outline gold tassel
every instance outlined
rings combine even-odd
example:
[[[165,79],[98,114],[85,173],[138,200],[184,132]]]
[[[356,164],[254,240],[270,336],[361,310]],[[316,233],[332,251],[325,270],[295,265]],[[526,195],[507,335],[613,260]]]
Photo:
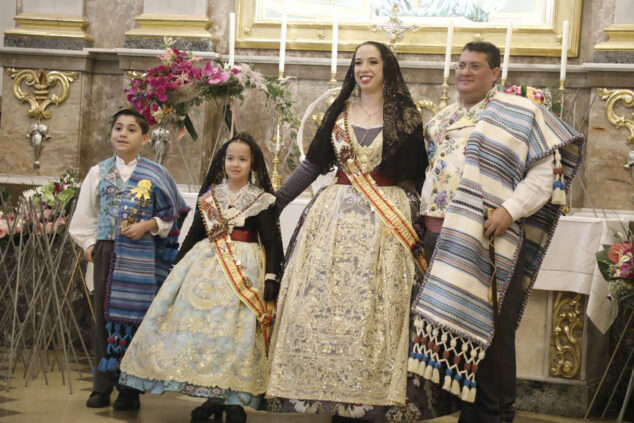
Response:
[[[433,379],[432,378],[433,365],[428,364],[424,372],[424,373],[423,377],[427,380]]]
[[[432,378],[432,382],[439,384],[440,382],[440,371],[436,368],[434,368],[433,371]]]
[[[446,391],[450,391],[451,389],[451,377],[447,375],[445,375],[443,384],[442,389]]]
[[[467,402],[470,396],[470,390],[469,388],[465,383],[462,388],[462,392],[460,396],[461,400]]]
[[[419,361],[418,366],[418,370],[417,374],[421,375],[419,376],[424,376],[425,372],[426,372],[427,364],[423,361]]]
[[[565,191],[559,188],[555,188],[552,193],[551,203],[557,205],[566,205],[566,196]]]
[[[418,360],[415,359],[411,357],[409,357],[408,362],[408,372],[413,373],[418,373],[418,368],[419,368],[418,364]]]
[[[476,389],[477,388],[474,387],[470,388],[470,394],[468,400],[468,402],[473,403],[475,402],[476,396]]]
[[[461,392],[460,387],[460,383],[455,379],[453,379],[451,386],[451,392],[453,395],[460,396]]]

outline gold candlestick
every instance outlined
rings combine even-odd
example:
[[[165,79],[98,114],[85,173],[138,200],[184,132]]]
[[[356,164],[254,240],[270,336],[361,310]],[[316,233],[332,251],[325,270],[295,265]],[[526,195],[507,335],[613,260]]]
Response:
[[[278,166],[280,161],[279,154],[282,148],[282,116],[279,110],[276,108],[275,112],[276,116],[276,120],[273,137],[268,147],[273,153],[271,177],[271,181],[273,189],[276,190],[283,184],[284,180],[283,176],[279,172]],[[283,81],[284,77],[283,71],[280,71],[278,77],[279,82]]]
[[[448,104],[448,77],[443,78],[443,83],[441,87],[442,91],[442,93],[440,97],[441,103],[440,101],[439,109],[444,109]]]
[[[274,190],[277,190],[283,184],[284,180],[283,176],[279,172],[278,168],[279,162],[279,154],[282,146],[281,131],[282,118],[280,113],[276,109],[276,122],[274,132],[274,136],[272,142],[272,151],[274,154],[272,162],[271,182]]]

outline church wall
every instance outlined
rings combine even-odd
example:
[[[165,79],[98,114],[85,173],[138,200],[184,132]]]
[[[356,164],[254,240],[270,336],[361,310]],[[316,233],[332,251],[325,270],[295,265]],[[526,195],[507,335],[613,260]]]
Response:
[[[144,0],[114,0],[106,4],[98,0],[83,0],[83,14],[89,24],[85,32],[93,39],[91,48],[85,49],[81,57],[58,50],[50,61],[46,48],[36,55],[21,54],[14,50],[0,52],[0,65],[4,65],[2,115],[0,123],[0,147],[14,146],[18,160],[0,159],[3,174],[55,176],[67,167],[75,167],[83,174],[95,163],[110,154],[106,121],[118,108],[127,105],[123,92],[129,80],[125,73],[129,70],[141,71],[158,63],[153,53],[136,54],[122,53],[127,31],[139,27],[134,18],[144,13]],[[608,84],[615,88],[632,88],[634,82],[630,72],[587,69],[585,65],[593,62],[595,45],[608,39],[603,29],[616,22],[626,19],[622,0],[586,0],[583,4],[582,31],[579,58],[569,58],[567,106],[574,107],[576,125],[583,123],[582,130],[589,130],[590,137],[586,154],[587,166],[596,185],[609,188],[597,190],[596,195],[606,208],[631,209],[629,172],[621,166],[630,147],[624,143],[626,129],[615,129],[605,118],[605,102],[595,97],[594,88]],[[38,69],[79,71],[81,76],[71,86],[69,99],[60,106],[49,106],[54,118],[45,120],[52,138],[43,151],[42,168],[37,172],[30,168],[33,154],[24,134],[32,120],[26,116],[28,105],[17,100],[12,92],[13,81],[6,72],[9,66]],[[179,183],[199,182],[204,174],[214,149],[220,123],[216,103],[210,103],[191,114],[201,138],[193,144],[187,134],[180,143],[189,159],[189,173],[184,167],[176,144],[164,161]],[[297,103],[296,116],[301,118],[306,107],[328,87],[330,51],[288,51],[286,73],[291,79],[289,85]],[[436,54],[423,55],[399,54],[403,72],[415,99],[426,98],[438,103],[441,92],[443,56]],[[508,81],[542,87],[558,85],[558,57],[512,57]],[[262,94],[248,93],[242,103],[236,102],[238,129],[251,131],[262,145],[272,138],[274,117]],[[234,0],[201,0],[194,5],[198,11],[206,8],[211,24],[208,30],[213,36],[213,50],[224,55],[228,48],[228,13],[234,10]],[[237,49],[237,61],[256,62],[256,68],[268,76],[277,76],[277,50]],[[573,186],[573,205],[583,207],[590,205],[579,183]],[[351,52],[341,52],[337,76],[339,82],[343,79],[351,57]],[[306,126],[304,133],[304,148],[308,146],[317,125],[311,121]],[[457,99],[453,72],[449,82],[449,101]],[[607,159],[620,166],[610,168],[610,176],[602,164]],[[15,5],[17,14],[23,13],[24,2],[17,0]],[[145,147],[144,154],[152,157],[151,147]],[[616,195],[618,190],[629,190],[627,195]],[[290,173],[282,160],[282,173]],[[290,146],[288,138],[282,159]],[[429,119],[432,113],[425,111],[424,118]],[[270,161],[270,154],[265,147],[266,158]],[[587,177],[585,167],[580,176]],[[316,112],[324,111],[322,105]]]

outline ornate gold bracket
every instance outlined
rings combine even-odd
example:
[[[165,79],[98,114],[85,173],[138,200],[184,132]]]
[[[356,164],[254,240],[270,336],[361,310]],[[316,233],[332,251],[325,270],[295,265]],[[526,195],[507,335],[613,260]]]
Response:
[[[575,378],[579,372],[581,365],[581,358],[582,350],[580,341],[583,334],[583,299],[581,294],[563,291],[557,294],[553,309],[552,334],[551,342],[550,371],[551,376],[558,376],[569,379]]]
[[[37,71],[29,69],[17,70],[11,67],[7,73],[14,79],[13,90],[16,97],[23,102],[28,102],[31,106],[27,116],[39,119],[49,119],[52,115],[46,108],[51,104],[60,105],[68,98],[70,90],[70,85],[79,75],[75,72],[69,72],[51,71],[47,73],[41,68]],[[49,96],[51,88],[55,87],[58,83],[61,84],[61,95],[53,94]],[[22,83],[33,87],[33,94],[27,94],[22,89]]]
[[[423,98],[415,103],[419,112],[422,115],[424,109],[431,111],[433,115],[435,115],[439,112],[440,108],[431,100]]]
[[[630,135],[626,139],[627,144],[634,144],[634,120],[616,114],[614,108],[617,102],[621,101],[625,107],[634,108],[634,91],[626,89],[609,90],[604,88],[597,88],[597,93],[602,99],[607,101],[606,106],[606,115],[609,122],[613,124],[616,128],[620,128],[624,126],[630,131]],[[630,114],[634,117],[634,112]]]

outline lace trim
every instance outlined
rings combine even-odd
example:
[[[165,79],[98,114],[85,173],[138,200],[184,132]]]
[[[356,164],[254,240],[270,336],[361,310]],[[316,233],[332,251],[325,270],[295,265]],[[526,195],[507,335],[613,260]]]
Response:
[[[244,226],[246,218],[255,216],[275,203],[275,198],[272,194],[264,192],[262,189],[250,183],[240,190],[242,193],[233,207],[229,207],[229,190],[227,184],[223,183],[214,188],[215,197],[221,210],[223,216],[227,221],[230,231],[235,227],[239,227]]]

